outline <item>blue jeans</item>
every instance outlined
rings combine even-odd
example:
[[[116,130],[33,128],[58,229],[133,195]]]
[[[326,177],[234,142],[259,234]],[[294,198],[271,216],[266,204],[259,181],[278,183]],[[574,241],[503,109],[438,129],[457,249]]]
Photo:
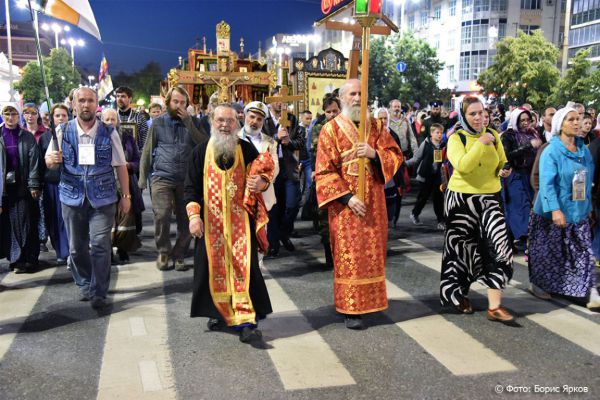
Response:
[[[96,209],[92,207],[87,198],[81,207],[73,207],[62,204],[62,211],[68,235],[71,261],[71,271],[74,279],[82,294],[90,297],[106,297],[109,288],[111,261],[111,230],[114,223],[116,207],[115,203]]]
[[[62,215],[58,188],[58,184],[50,183],[46,183],[44,187],[44,194],[43,198],[44,202],[46,228],[52,245],[56,252],[57,259],[66,259],[69,254],[69,246],[65,224]]]

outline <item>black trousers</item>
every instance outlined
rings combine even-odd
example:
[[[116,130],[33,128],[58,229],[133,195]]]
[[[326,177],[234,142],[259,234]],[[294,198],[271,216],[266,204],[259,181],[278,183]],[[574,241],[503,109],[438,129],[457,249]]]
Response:
[[[441,175],[438,173],[421,183],[420,189],[412,212],[414,216],[419,216],[426,204],[430,196],[432,196],[434,209],[438,222],[443,222],[444,220],[443,212],[444,194],[440,189],[441,181]]]

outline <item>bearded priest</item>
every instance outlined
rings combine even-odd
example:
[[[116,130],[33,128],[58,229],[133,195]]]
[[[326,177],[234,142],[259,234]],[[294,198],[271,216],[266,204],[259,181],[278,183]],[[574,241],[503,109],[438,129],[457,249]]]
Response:
[[[366,142],[360,144],[358,127],[360,119],[361,87],[359,80],[352,79],[345,82],[339,91],[342,108],[342,113],[323,126],[318,140],[315,177],[318,203],[320,208],[328,208],[331,246],[334,260],[334,302],[337,311],[345,315],[345,326],[350,329],[364,329],[363,314],[385,310],[387,306],[385,263],[387,244],[387,220],[384,184],[391,180],[403,161],[403,157],[400,149],[382,122],[374,118],[367,118]],[[358,191],[359,157],[367,157],[365,179],[365,197],[363,202],[357,195]]]
[[[257,250],[266,251],[268,244],[265,228],[269,218],[261,195],[271,184],[274,172],[274,163],[269,153],[259,154],[252,144],[238,139],[239,127],[236,111],[228,105],[220,105],[214,110],[211,123],[211,138],[194,149],[190,158],[185,186],[185,197],[190,233],[195,239],[194,277],[191,317],[209,317],[208,330],[220,330],[230,327],[238,331],[242,342],[249,343],[262,342],[262,334],[257,328],[258,320],[273,312],[266,286],[258,265]]]

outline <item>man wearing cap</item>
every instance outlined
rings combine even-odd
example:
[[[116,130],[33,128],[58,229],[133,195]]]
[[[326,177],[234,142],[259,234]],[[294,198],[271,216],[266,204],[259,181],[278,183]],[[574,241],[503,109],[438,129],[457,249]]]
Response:
[[[37,265],[40,250],[37,223],[39,212],[36,202],[40,195],[42,187],[40,175],[39,157],[39,149],[33,135],[19,126],[19,112],[14,106],[8,105],[3,108],[2,115],[4,122],[0,129],[0,169],[2,173],[0,177],[4,187],[0,194],[0,216],[1,242],[0,255],[6,257],[15,273],[24,273],[28,272]]]
[[[110,282],[111,246],[111,232],[115,216],[117,199],[121,212],[127,213],[131,206],[131,198],[126,161],[119,134],[114,128],[99,121],[95,115],[98,104],[97,94],[92,88],[82,87],[74,93],[74,108],[78,117],[57,129],[58,152],[50,144],[45,155],[46,166],[51,169],[61,168],[59,194],[69,242],[71,271],[76,284],[79,288],[81,301],[91,300],[91,306],[96,309],[102,309],[108,305],[106,298]],[[122,194],[118,200],[117,183],[115,177],[115,171]]]
[[[116,98],[118,109],[119,119],[121,123],[135,123],[137,127],[137,144],[140,151],[143,149],[146,139],[148,131],[148,127],[147,120],[143,113],[133,110],[131,106],[133,92],[131,88],[122,85],[115,90]]]
[[[244,109],[245,117],[243,127],[239,132],[238,136],[242,139],[252,143],[259,153],[269,152],[274,162],[274,175],[273,179],[275,179],[279,172],[279,166],[277,152],[277,142],[271,137],[262,132],[264,121],[269,112],[267,107],[263,102],[255,101],[248,104]],[[271,210],[276,201],[273,185],[269,185],[268,189],[262,194],[267,211]]]
[[[428,118],[427,117],[421,127],[420,134],[419,143],[423,142],[426,138],[430,137],[430,130],[431,126],[435,123],[440,124],[446,128],[448,123],[447,119],[443,118],[441,115],[443,103],[441,100],[437,100],[430,102],[431,109],[430,114]]]
[[[202,129],[199,120],[188,113],[186,109],[189,104],[189,95],[183,87],[175,86],[169,90],[165,99],[167,107],[167,112],[153,120],[140,161],[138,185],[143,190],[147,187],[147,177],[150,177],[152,205],[154,214],[155,230],[155,238],[158,254],[156,266],[159,270],[170,270],[174,268],[179,271],[187,270],[184,259],[191,240],[183,197],[185,176],[188,158],[196,145],[208,139],[208,135]],[[170,235],[171,218],[174,212],[177,223],[177,239],[172,247]],[[173,264],[169,264],[169,257],[173,258]]]

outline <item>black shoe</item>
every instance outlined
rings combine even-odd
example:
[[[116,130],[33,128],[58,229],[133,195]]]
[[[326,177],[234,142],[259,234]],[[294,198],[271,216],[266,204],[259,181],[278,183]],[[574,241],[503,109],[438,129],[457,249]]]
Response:
[[[211,331],[221,331],[225,326],[225,322],[216,318],[209,318],[208,322],[207,323],[207,328]]]
[[[334,265],[332,254],[331,247],[329,243],[324,243],[323,246],[324,246],[325,256],[326,267],[331,269]]]
[[[364,329],[364,323],[361,316],[359,315],[346,315],[345,320],[345,324],[346,328],[354,330],[359,330]]]
[[[258,341],[262,339],[262,332],[256,328],[250,327],[251,326],[247,326],[242,328],[240,332],[240,341],[244,343],[250,343],[256,341]]]
[[[279,250],[278,249],[270,248],[264,258],[266,259],[270,259],[278,257]]]
[[[128,253],[126,251],[119,249],[117,249],[117,254],[119,258],[121,264],[124,264],[129,262],[130,260]]]
[[[30,272],[25,264],[19,264],[14,267],[14,273],[17,274],[24,274]]]
[[[98,310],[108,308],[109,304],[105,298],[97,296],[94,296],[91,300],[91,307],[94,309]]]
[[[62,266],[67,265],[67,259],[61,258],[57,258],[55,265],[58,266]]]
[[[294,245],[289,238],[287,239],[282,239],[281,242],[286,250],[291,252],[295,251],[295,247]]]

